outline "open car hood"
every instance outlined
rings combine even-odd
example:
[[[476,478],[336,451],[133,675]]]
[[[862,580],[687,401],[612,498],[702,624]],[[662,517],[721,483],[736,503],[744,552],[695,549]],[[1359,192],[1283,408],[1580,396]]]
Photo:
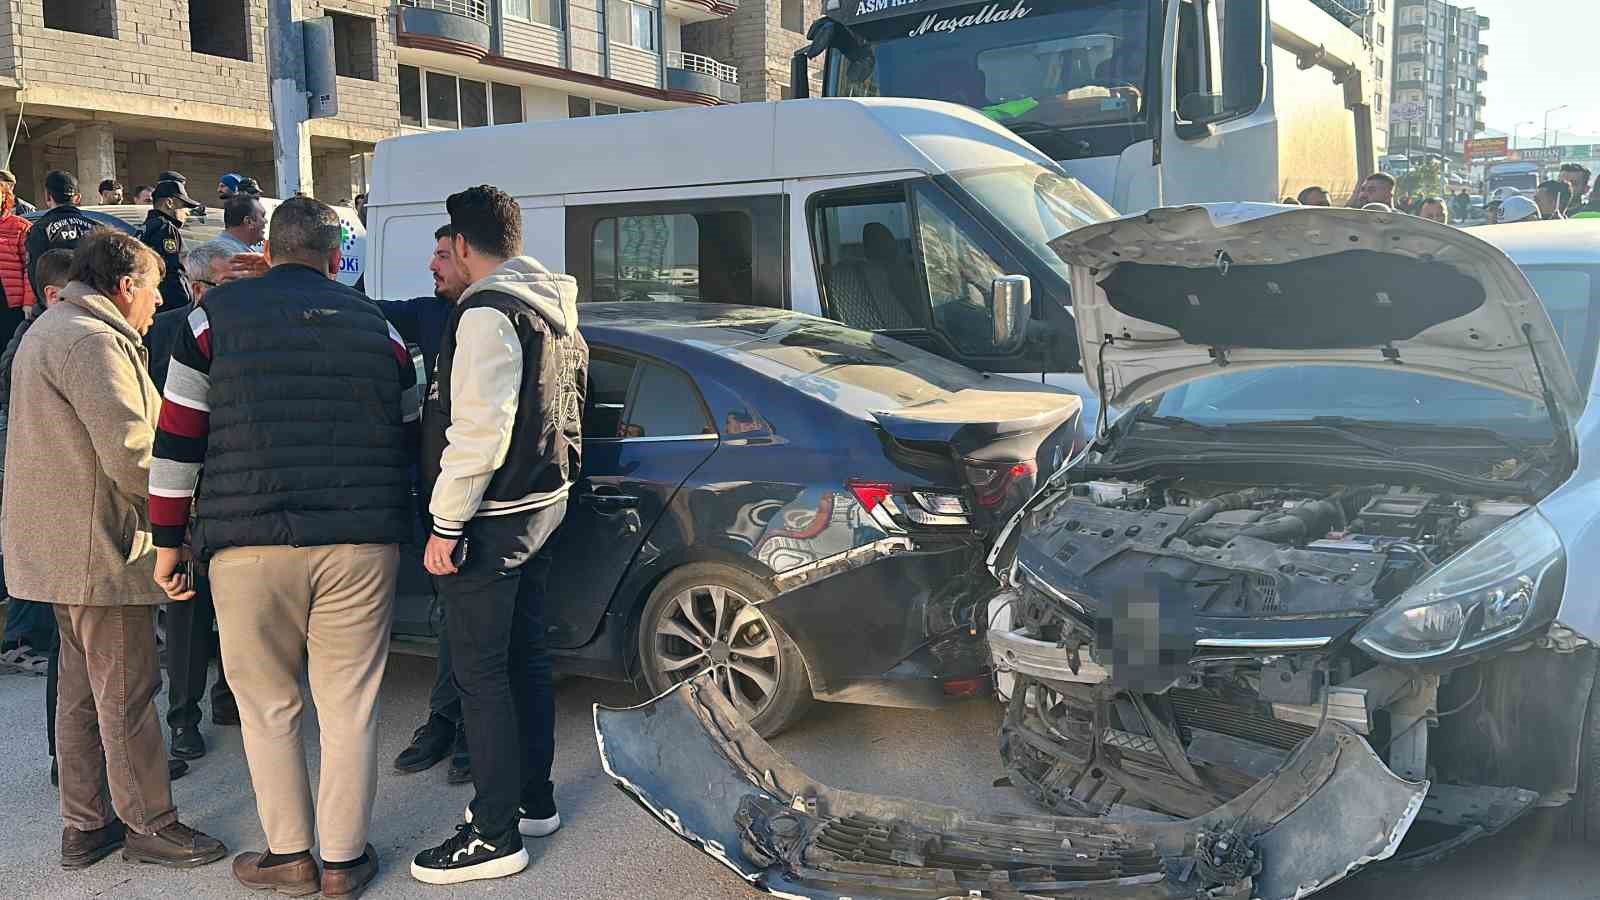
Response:
[[[1227,367],[1238,369],[1308,364],[1406,367],[1543,401],[1532,343],[1560,413],[1571,421],[1582,406],[1581,394],[1548,315],[1526,277],[1502,251],[1461,230],[1408,215],[1345,209],[1234,203],[1158,209],[1073,230],[1050,245],[1072,268],[1073,306],[1086,378],[1112,405],[1126,407]]]

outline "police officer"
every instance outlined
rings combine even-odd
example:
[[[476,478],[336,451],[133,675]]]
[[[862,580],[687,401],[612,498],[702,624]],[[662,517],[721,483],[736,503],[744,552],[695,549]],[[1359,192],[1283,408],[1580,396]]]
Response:
[[[79,243],[102,225],[83,214],[77,205],[80,201],[78,181],[73,174],[58,169],[48,173],[45,180],[46,194],[49,210],[37,220],[29,231],[25,244],[29,278],[37,303],[44,303],[42,288],[33,276],[37,260],[52,249],[75,250]]]
[[[180,231],[186,221],[190,211],[202,206],[187,195],[181,182],[166,180],[158,183],[153,192],[152,205],[140,235],[141,241],[161,256],[165,265],[165,274],[160,286],[163,306],[169,309],[178,308],[190,303],[190,295],[182,264],[183,242]]]

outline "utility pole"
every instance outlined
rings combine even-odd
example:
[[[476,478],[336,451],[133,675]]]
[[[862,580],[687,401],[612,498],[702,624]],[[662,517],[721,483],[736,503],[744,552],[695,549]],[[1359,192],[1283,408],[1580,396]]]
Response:
[[[305,124],[308,108],[305,86],[305,59],[300,14],[303,8],[302,0],[268,0],[268,75],[272,117],[277,194],[280,199],[287,199],[298,193],[310,193],[312,181],[310,143]]]

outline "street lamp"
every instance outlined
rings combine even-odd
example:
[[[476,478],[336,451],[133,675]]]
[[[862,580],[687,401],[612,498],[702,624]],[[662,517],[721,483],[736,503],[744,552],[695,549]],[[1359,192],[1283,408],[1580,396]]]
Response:
[[[1544,136],[1544,146],[1549,148],[1549,118],[1551,113],[1568,108],[1570,104],[1562,104],[1562,105],[1546,110],[1544,114],[1544,126],[1543,130]]]
[[[1514,124],[1512,149],[1516,149],[1520,148],[1520,138],[1519,136],[1520,128],[1526,125],[1537,124],[1531,120],[1528,120]]]

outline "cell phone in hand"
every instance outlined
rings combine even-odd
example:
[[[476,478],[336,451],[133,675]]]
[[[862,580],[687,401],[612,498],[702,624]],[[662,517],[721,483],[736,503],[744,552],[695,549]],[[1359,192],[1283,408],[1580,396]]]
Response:
[[[467,559],[469,543],[467,539],[464,537],[458,540],[450,556],[450,563],[458,570],[463,567]]]
[[[180,593],[194,590],[197,576],[196,562],[191,558],[183,561],[179,569]]]

